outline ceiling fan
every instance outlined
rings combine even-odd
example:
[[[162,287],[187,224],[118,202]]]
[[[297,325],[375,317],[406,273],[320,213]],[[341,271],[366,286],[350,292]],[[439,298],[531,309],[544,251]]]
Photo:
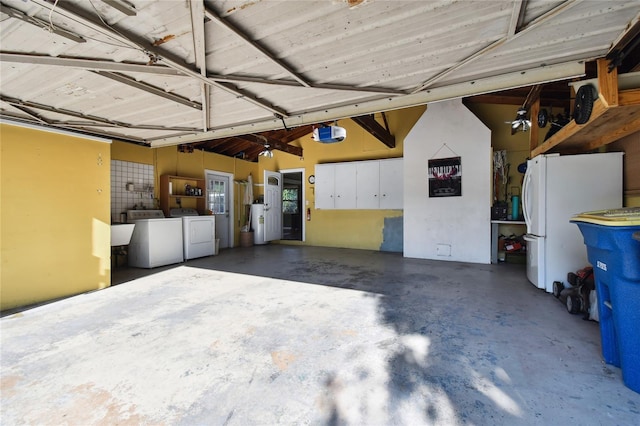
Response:
[[[530,130],[531,126],[531,120],[527,117],[528,111],[531,106],[539,97],[542,89],[542,85],[536,85],[531,88],[524,102],[521,107],[517,111],[515,119],[511,121],[506,121],[506,123],[511,124],[511,135],[513,135],[519,130],[524,132]]]
[[[516,117],[512,122],[507,121],[506,123],[511,123],[511,133],[512,135],[519,130],[522,130],[523,132],[528,131],[531,127],[531,121],[527,117],[527,110],[523,107],[518,109]]]
[[[255,135],[257,138],[262,139],[263,143],[263,151],[262,151],[257,155],[267,158],[273,158],[273,153],[270,145],[266,137],[265,137],[261,135]]]
[[[265,143],[264,146],[264,150],[258,154],[260,155],[258,156],[263,156],[267,158],[273,158],[273,151],[272,151],[270,146],[269,143]]]

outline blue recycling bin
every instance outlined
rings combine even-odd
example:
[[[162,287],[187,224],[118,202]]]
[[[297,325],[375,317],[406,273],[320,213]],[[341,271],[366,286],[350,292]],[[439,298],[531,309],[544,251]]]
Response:
[[[588,258],[594,269],[594,276],[598,300],[598,307],[602,352],[605,362],[621,368],[624,384],[636,392],[640,393],[640,242],[633,237],[640,229],[640,208],[627,208],[623,209],[583,213],[574,217],[570,220],[577,225],[582,233],[587,250]]]

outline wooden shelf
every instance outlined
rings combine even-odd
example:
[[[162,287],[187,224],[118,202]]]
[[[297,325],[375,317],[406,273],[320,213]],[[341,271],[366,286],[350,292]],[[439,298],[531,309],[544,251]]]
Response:
[[[608,107],[599,99],[595,101],[589,122],[579,125],[573,120],[546,141],[531,152],[531,157],[548,152],[567,151],[589,151],[612,142],[640,130],[640,89],[619,92],[619,106]]]
[[[606,73],[606,65],[605,61],[599,61],[598,66],[599,71],[598,84],[599,98],[595,100],[592,112],[588,122],[582,125],[577,124],[572,120],[555,134],[540,145],[531,149],[531,157],[550,152],[558,152],[573,153],[590,151],[612,142],[640,130],[640,87],[626,90],[618,90],[617,76],[616,72]]]
[[[170,209],[178,207],[189,207],[196,208],[199,214],[204,214],[206,205],[205,196],[206,190],[205,183],[205,179],[180,176],[162,175],[160,178],[160,206],[166,217],[170,217]],[[184,191],[187,184],[194,188],[196,187],[202,189],[202,195],[186,195]],[[183,199],[190,205],[182,206]],[[180,198],[180,204],[177,202]]]

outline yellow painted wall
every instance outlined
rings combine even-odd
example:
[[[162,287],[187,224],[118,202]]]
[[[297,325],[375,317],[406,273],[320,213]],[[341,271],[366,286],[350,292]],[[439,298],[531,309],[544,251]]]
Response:
[[[507,161],[510,165],[509,174],[509,182],[507,186],[507,195],[506,199],[509,203],[512,195],[520,195],[523,177],[524,175],[518,172],[517,167],[528,159],[530,153],[529,148],[529,132],[518,132],[511,136],[511,128],[510,124],[505,122],[515,118],[518,107],[511,105],[479,104],[472,103],[467,106],[487,127],[491,129],[491,143],[494,151],[503,150],[507,150]],[[505,201],[505,195],[504,190],[498,191],[498,201]]]
[[[153,165],[155,173],[154,180],[154,197],[159,200],[160,176],[165,174],[197,178],[204,178],[206,170],[218,171],[233,174],[235,180],[246,180],[250,172],[255,178],[258,173],[258,164],[226,156],[195,150],[191,153],[180,153],[176,146],[160,148],[150,148],[122,142],[114,142],[112,148],[112,159],[117,160],[129,161]],[[242,194],[237,184],[231,183],[234,187],[234,225],[235,229],[234,246],[239,245],[239,232],[244,221],[243,210],[239,204]],[[195,200],[185,198],[182,205],[186,208],[196,208]]]
[[[404,138],[425,110],[427,106],[420,106],[411,108],[387,112],[386,115],[390,130],[396,140],[396,148],[390,149],[350,119],[341,120],[336,124],[347,129],[347,138],[343,142],[332,144],[323,144],[313,141],[310,134],[293,143],[303,147],[303,159],[295,156],[277,151],[272,159],[260,157],[258,181],[263,184],[263,170],[279,171],[285,169],[305,168],[305,178],[315,173],[315,164],[402,157]],[[314,186],[305,181],[306,200],[308,204],[305,208],[311,208],[311,220],[306,222],[306,245],[379,250],[383,240],[384,218],[403,216],[401,210],[315,210]],[[376,114],[376,119],[382,124],[381,114]],[[263,188],[257,188],[256,193],[261,193]]]
[[[1,185],[0,250],[1,258],[0,309],[4,310],[110,286],[110,144],[64,135],[0,124],[1,169],[0,176]]]

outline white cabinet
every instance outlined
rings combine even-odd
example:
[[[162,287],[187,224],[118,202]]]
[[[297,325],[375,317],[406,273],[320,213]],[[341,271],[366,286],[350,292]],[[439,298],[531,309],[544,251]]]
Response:
[[[404,190],[403,181],[403,163],[402,158],[395,158],[397,159],[383,160],[379,162],[380,170],[380,193],[379,197],[380,201],[379,205],[381,209],[403,209],[403,194]]]
[[[380,170],[379,161],[364,161],[356,163],[356,190],[357,194],[356,205],[357,209],[378,209],[380,204],[379,199],[379,193],[380,189],[379,180],[379,172]]]
[[[353,163],[339,163],[335,165],[335,181],[334,185],[335,197],[334,201],[335,205],[335,209],[356,209],[356,165]]]
[[[333,163],[331,164],[320,164],[315,166],[315,205],[317,209],[356,209],[356,167],[354,163]]]
[[[315,166],[315,205],[316,209],[334,209],[335,207],[334,199],[335,191],[334,193],[335,179],[335,168],[334,164],[319,164]]]
[[[315,165],[315,205],[317,209],[403,209],[403,177],[402,158],[394,159],[324,164]]]

